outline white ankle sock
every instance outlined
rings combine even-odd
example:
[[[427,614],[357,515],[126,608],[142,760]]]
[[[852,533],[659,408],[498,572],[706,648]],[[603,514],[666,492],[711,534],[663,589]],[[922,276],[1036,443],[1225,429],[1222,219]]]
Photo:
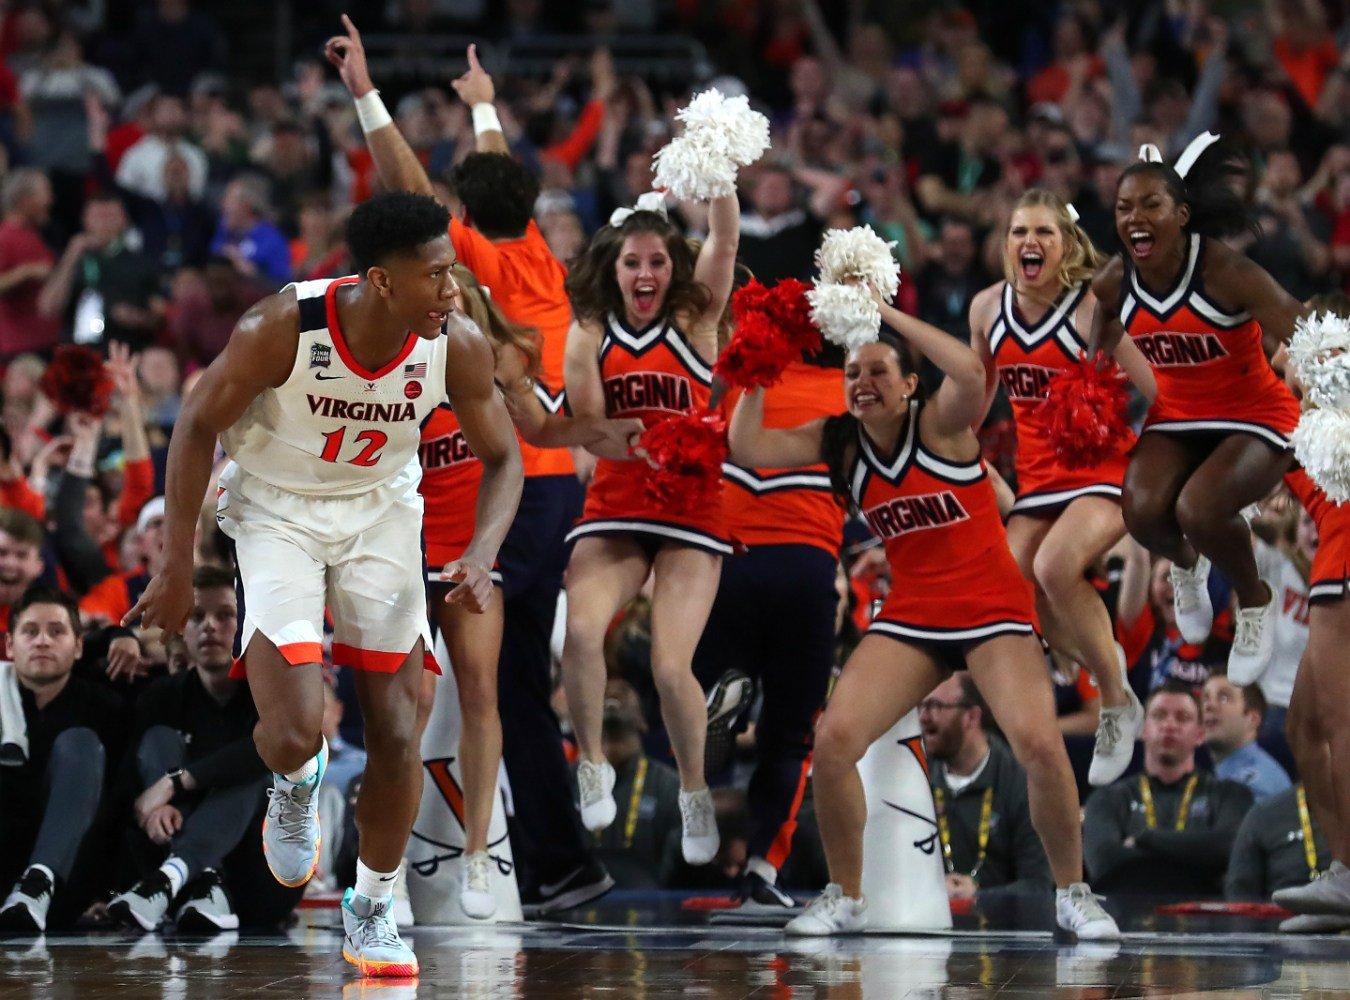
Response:
[[[303,784],[315,778],[318,774],[319,758],[327,750],[326,738],[321,737],[322,745],[320,753],[311,758],[295,771],[282,775],[285,780],[297,785]]]
[[[165,875],[170,884],[170,899],[176,897],[188,880],[189,869],[185,861],[176,856],[171,856],[160,866],[159,871]]]
[[[387,873],[374,871],[365,865],[363,861],[358,858],[355,892],[372,900],[388,899],[393,895],[395,880],[401,865],[392,872]]]

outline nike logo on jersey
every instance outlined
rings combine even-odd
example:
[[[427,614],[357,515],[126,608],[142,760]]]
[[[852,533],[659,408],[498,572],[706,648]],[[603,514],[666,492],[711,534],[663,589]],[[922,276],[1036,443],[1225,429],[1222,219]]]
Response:
[[[345,375],[329,375],[322,372],[315,372],[316,379],[321,380],[332,380],[345,378]]]

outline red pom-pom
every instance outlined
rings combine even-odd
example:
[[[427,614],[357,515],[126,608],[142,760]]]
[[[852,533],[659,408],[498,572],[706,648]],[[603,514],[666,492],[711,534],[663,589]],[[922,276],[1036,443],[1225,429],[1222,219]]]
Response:
[[[1049,381],[1044,413],[1048,422],[1050,442],[1059,461],[1068,469],[1081,469],[1094,467],[1118,455],[1130,436],[1127,411],[1129,397],[1124,373],[1114,361],[1101,357],[1090,360],[1081,351],[1079,361],[1055,376]]]
[[[109,409],[114,389],[113,383],[105,368],[103,356],[88,346],[67,344],[58,346],[39,383],[39,388],[57,407],[62,413],[82,412],[101,418]]]
[[[714,370],[729,385],[746,389],[771,386],[780,382],[783,370],[805,352],[814,352],[821,347],[821,334],[810,320],[810,305],[806,298],[807,285],[794,279],[785,279],[769,290],[754,279],[737,291],[732,300],[733,314],[736,320],[736,334],[718,359]]]
[[[749,312],[742,317],[738,324],[735,336],[718,358],[714,370],[727,384],[744,389],[773,386],[779,382],[786,367],[800,356],[800,350],[783,336],[780,329],[765,312]]]
[[[773,289],[768,312],[788,340],[798,349],[810,352],[818,351],[822,344],[821,332],[810,319],[811,307],[807,297],[810,286],[796,279],[789,278],[778,282]]]
[[[648,468],[644,480],[644,488],[648,498],[674,513],[689,513],[715,500],[720,490],[722,464],[728,454],[725,420],[713,413],[691,412],[664,418],[643,431],[637,447],[645,451]]]

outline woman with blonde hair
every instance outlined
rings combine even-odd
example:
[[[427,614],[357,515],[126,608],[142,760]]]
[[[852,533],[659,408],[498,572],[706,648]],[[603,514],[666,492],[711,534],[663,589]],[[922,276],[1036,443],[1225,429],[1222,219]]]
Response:
[[[1018,199],[1008,225],[1003,254],[1004,279],[980,292],[971,303],[970,320],[972,344],[986,365],[986,405],[1001,381],[1009,397],[1017,430],[1017,496],[1007,523],[1008,542],[1025,577],[1035,585],[1037,608],[1045,635],[1051,646],[1089,671],[1101,693],[1101,709],[1089,781],[1096,786],[1111,783],[1127,768],[1145,715],[1126,678],[1126,662],[1114,638],[1108,610],[1086,576],[1088,569],[1126,534],[1120,499],[1130,440],[1122,441],[1117,455],[1095,468],[1067,469],[1050,443],[1045,406],[1050,379],[1079,362],[1097,303],[1089,284],[1101,259],[1069,206],[1051,192],[1035,188]],[[1125,340],[1114,355],[1145,394],[1152,394],[1153,378],[1138,350]]]

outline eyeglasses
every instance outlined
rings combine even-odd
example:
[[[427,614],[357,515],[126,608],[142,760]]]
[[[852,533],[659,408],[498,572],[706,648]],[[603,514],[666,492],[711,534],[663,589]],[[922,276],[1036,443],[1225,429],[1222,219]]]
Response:
[[[918,710],[920,714],[930,714],[945,710],[960,709],[971,707],[969,703],[961,701],[955,702],[945,702],[938,699],[931,698],[923,701],[918,705]]]

